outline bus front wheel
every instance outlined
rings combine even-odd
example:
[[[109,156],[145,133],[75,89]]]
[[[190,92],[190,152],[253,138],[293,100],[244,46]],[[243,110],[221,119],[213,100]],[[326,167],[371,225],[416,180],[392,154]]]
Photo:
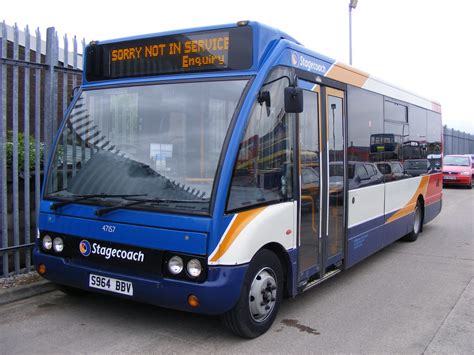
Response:
[[[271,326],[275,318],[282,299],[283,289],[283,271],[279,258],[271,251],[264,249],[257,253],[251,261],[245,277],[240,296],[238,301],[234,308],[223,315],[223,319],[226,326],[235,334],[244,338],[255,338],[266,332]]]

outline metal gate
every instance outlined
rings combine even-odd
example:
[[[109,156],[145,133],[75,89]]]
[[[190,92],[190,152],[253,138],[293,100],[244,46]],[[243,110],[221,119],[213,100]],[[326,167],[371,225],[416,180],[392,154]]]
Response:
[[[76,36],[72,40],[73,50],[69,51],[69,41],[67,36],[63,36],[63,47],[60,51],[58,36],[54,28],[47,28],[46,41],[42,41],[39,29],[32,37],[27,26],[24,31],[20,31],[17,26],[11,27],[2,22],[1,26],[0,47],[0,234],[0,278],[28,271],[32,269],[31,252],[36,232],[36,221],[45,160],[49,157],[52,143],[62,117],[68,105],[73,88],[81,84],[82,55],[78,53]],[[82,40],[81,52],[82,54],[86,41]]]

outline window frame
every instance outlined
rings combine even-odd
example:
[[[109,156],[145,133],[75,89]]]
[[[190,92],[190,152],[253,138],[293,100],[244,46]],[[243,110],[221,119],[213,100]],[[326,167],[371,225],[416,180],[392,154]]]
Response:
[[[281,202],[293,201],[297,199],[297,193],[295,188],[296,184],[296,168],[295,155],[296,145],[291,153],[293,160],[291,171],[294,180],[289,185],[293,191],[292,196],[284,201],[279,200],[265,201],[236,208],[229,208],[229,204],[231,196],[232,184],[234,178],[240,152],[240,145],[247,132],[248,127],[251,123],[251,119],[254,111],[259,104],[256,98],[247,116],[245,126],[241,133],[239,140],[239,146],[236,154],[234,157],[234,162],[231,173],[224,206],[224,215],[229,215],[259,208],[264,206],[268,206],[283,203]],[[272,80],[271,78],[274,72],[281,69],[283,71],[281,80],[285,80],[284,75],[291,77],[295,77],[295,69],[290,67],[279,65],[274,67],[267,73],[263,82],[258,91],[261,91],[263,85]],[[297,138],[296,127],[294,124],[292,134],[290,133],[289,138],[295,142]],[[297,114],[284,112],[286,116],[295,121]],[[282,96],[284,93],[282,90]]]
[[[212,217],[214,215],[217,196],[218,185],[222,176],[223,164],[228,148],[230,140],[234,130],[243,105],[255,79],[255,75],[235,75],[227,77],[204,77],[188,79],[143,81],[129,80],[125,83],[108,83],[100,86],[84,87],[80,88],[59,126],[57,137],[61,137],[66,126],[67,120],[82,92],[116,88],[177,84],[195,83],[204,82],[246,80],[247,82],[241,94],[229,123],[222,145],[215,173],[213,186],[210,196],[209,207],[207,211],[197,211],[169,209],[157,206],[152,209],[141,206],[133,206],[125,208],[131,211],[173,214],[174,215],[188,215]],[[68,201],[69,199],[52,196],[47,194],[45,189],[44,194],[42,191],[41,199],[52,201]],[[46,175],[45,187],[48,186],[50,175],[50,164],[53,159],[53,155],[45,165]],[[88,205],[97,206],[97,201],[93,199],[80,201],[80,205]],[[57,139],[51,147],[49,151],[54,152],[61,143],[61,139]],[[143,78],[133,78],[137,80]]]

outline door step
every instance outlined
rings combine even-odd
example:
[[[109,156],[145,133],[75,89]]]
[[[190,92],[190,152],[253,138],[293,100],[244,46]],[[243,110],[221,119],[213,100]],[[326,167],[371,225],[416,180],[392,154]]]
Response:
[[[305,285],[303,289],[302,290],[303,292],[306,291],[311,288],[332,277],[339,273],[342,270],[340,269],[336,269],[326,273],[323,278],[318,279],[311,281]]]

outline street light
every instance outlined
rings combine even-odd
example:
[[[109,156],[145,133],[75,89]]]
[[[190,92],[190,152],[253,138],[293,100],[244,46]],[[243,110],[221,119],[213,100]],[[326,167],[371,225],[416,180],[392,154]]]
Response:
[[[352,65],[352,9],[355,9],[357,5],[358,1],[359,0],[350,0],[349,5],[349,64]]]

